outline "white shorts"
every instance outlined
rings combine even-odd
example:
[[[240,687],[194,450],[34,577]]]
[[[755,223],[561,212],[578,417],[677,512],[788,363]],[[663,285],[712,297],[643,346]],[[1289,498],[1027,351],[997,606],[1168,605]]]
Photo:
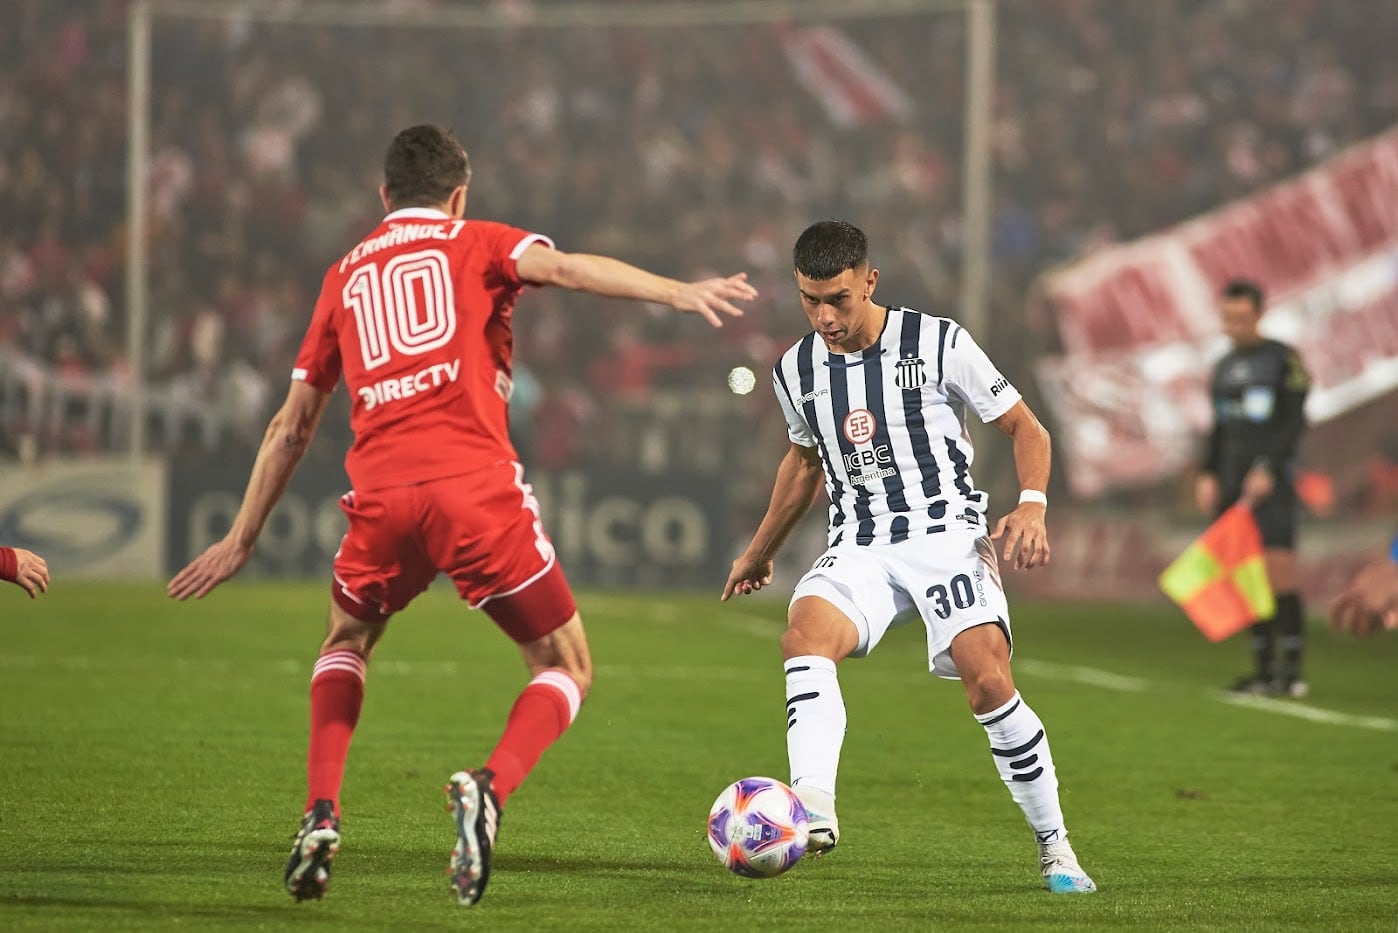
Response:
[[[859,644],[851,656],[866,657],[890,629],[921,617],[927,629],[929,671],[943,678],[960,679],[949,650],[953,639],[962,631],[985,623],[996,622],[1011,641],[1008,608],[992,543],[987,537],[945,533],[891,544],[829,548],[796,585],[791,602],[812,595],[830,602],[853,622],[859,632]]]

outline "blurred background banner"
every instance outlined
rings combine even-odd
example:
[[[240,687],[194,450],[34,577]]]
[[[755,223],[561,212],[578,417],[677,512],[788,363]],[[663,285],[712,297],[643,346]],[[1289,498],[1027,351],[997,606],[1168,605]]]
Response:
[[[329,577],[329,566],[348,524],[338,502],[350,488],[343,466],[343,454],[328,445],[318,443],[308,452],[264,528],[244,573],[250,577]],[[228,532],[246,489],[254,457],[252,451],[218,453],[191,448],[175,454],[171,459],[168,518],[167,549],[164,556],[164,571],[172,574]]]
[[[579,585],[707,587],[727,577],[730,499],[725,485],[712,476],[681,469],[659,474],[623,467],[525,472],[540,502],[542,519],[570,579]],[[251,576],[293,578],[327,576],[347,523],[338,501],[349,488],[339,452],[322,443],[309,452],[268,521],[244,574]],[[252,463],[251,456],[230,457],[190,451],[171,460],[166,557],[160,572],[173,573],[227,532],[238,509]],[[5,513],[26,516],[15,506]]]
[[[823,108],[828,118],[836,125],[845,129],[878,123],[889,119],[904,120],[912,115],[914,106],[909,94],[844,31],[832,26],[809,28],[779,28],[782,48],[791,63],[798,81]]]
[[[539,499],[543,521],[571,581],[598,586],[683,586],[718,591],[729,570],[729,496],[723,480],[688,471],[651,474],[629,469],[599,471],[570,470],[526,476]]]
[[[45,555],[57,576],[78,579],[156,579],[166,571],[161,561],[165,541],[166,466],[156,457],[133,464],[129,459],[105,457],[72,462],[49,461],[37,466],[0,465],[0,541]]]
[[[1112,486],[1149,484],[1168,477],[1194,462],[1197,439],[1211,423],[1206,390],[1212,364],[1226,349],[1215,310],[1217,292],[1229,278],[1246,277],[1266,284],[1270,297],[1263,332],[1298,348],[1313,379],[1306,412],[1312,424],[1332,419],[1398,388],[1398,131],[1391,131],[1334,158],[1297,179],[1135,243],[1107,248],[1047,276],[1042,286],[1068,353],[1040,361],[1038,371],[1065,445],[1070,484],[1076,496],[1091,497]]]

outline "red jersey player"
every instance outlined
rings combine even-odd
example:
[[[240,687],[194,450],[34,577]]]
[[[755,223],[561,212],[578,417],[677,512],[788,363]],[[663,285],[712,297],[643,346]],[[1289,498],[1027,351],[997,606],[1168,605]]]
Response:
[[[482,769],[454,772],[446,786],[458,836],[449,871],[461,904],[475,904],[486,886],[502,806],[545,751],[571,724],[590,686],[592,667],[582,624],[507,433],[514,301],[525,284],[552,285],[603,295],[667,304],[721,326],[720,315],[741,315],[733,302],[757,295],[742,275],[685,283],[655,275],[611,258],[556,251],[546,237],[502,224],[463,219],[470,173],[467,154],[451,133],[425,124],[399,132],[388,149],[380,196],[388,213],[382,224],[327,271],[285,403],[266,429],[240,509],[229,532],[174,577],[167,589],[173,598],[202,597],[245,565],[260,530],[298,463],[341,375],[353,397],[350,421],[356,437],[345,462],[353,489],[341,499],[350,525],[335,558],[328,633],[312,675],[307,809],[285,873],[286,888],[298,900],[322,897],[339,843],[339,796],[347,751],[362,705],[365,665],[389,618],[445,572],[472,608],[481,608],[517,643],[533,676],[510,711],[503,735]]]

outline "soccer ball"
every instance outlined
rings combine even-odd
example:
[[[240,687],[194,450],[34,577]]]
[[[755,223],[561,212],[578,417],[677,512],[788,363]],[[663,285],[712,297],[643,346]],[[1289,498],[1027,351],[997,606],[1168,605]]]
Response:
[[[729,870],[746,878],[773,877],[791,868],[805,853],[808,842],[808,813],[789,786],[775,779],[764,777],[748,777],[731,784],[716,799],[708,817],[708,839],[715,856]]]

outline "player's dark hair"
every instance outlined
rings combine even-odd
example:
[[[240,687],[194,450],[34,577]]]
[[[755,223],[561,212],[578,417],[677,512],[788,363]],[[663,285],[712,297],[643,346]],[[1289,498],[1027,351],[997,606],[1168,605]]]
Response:
[[[863,231],[853,225],[843,221],[828,220],[811,224],[799,237],[793,249],[794,268],[803,276],[818,281],[833,279],[849,269],[859,268],[868,263],[868,241]]]
[[[1250,280],[1244,279],[1234,279],[1227,282],[1222,289],[1222,296],[1227,299],[1246,299],[1252,303],[1254,310],[1261,312],[1264,306],[1264,292],[1258,284]]]
[[[469,159],[464,148],[450,131],[434,125],[424,124],[406,128],[395,136],[387,150],[384,165],[384,181],[388,199],[395,208],[438,205],[448,200],[453,190],[468,183],[470,179]]]

